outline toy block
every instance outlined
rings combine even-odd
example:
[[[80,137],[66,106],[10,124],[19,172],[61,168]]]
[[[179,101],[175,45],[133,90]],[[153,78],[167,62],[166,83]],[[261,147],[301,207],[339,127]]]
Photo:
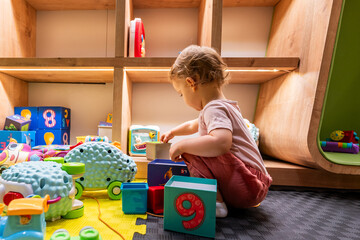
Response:
[[[148,160],[163,159],[170,159],[169,152],[171,144],[172,143],[153,142],[148,142],[146,148],[146,157]]]
[[[49,145],[53,144],[68,145],[70,144],[70,129],[41,129],[36,131],[36,145]]]
[[[37,130],[38,128],[38,107],[15,107],[14,109],[14,113],[20,115],[25,118],[32,121],[29,127],[29,130]]]
[[[4,130],[19,131],[27,131],[29,130],[29,126],[31,122],[31,120],[25,118],[19,115],[16,114],[11,116],[6,117],[4,128]]]
[[[3,151],[10,142],[11,141],[13,141],[19,143],[24,143],[29,145],[30,146],[35,146],[36,138],[36,132],[34,131],[15,131],[1,130],[0,133],[0,150]]]
[[[330,152],[335,152],[350,153],[357,154],[359,151],[359,145],[351,143],[341,142],[334,142],[324,141],[320,141],[320,144],[323,151]]]
[[[136,179],[142,179],[140,178],[146,179],[148,175],[148,165],[151,161],[148,160],[143,157],[132,157],[137,166],[137,172],[135,176]]]
[[[160,130],[158,126],[149,125],[147,126],[137,125],[133,125],[130,127],[129,136],[129,152],[130,156],[146,156],[146,152],[147,142],[150,142],[159,141],[159,132]]]
[[[156,160],[150,162],[148,165],[148,171],[147,178],[149,187],[150,186],[161,186],[165,185],[168,180],[174,175],[189,176],[189,172],[185,163],[183,162],[174,162],[170,160],[164,159],[154,159]]]
[[[217,183],[216,179],[209,179],[178,176],[174,176],[165,184],[164,199],[164,229],[179,232],[201,236],[215,238],[216,211],[216,205]]]
[[[122,195],[122,209],[125,214],[145,214],[147,210],[147,202],[148,188],[148,184],[146,183],[122,183],[121,187]]]
[[[61,107],[39,107],[39,109],[38,114],[39,112],[38,121],[38,128],[41,129],[70,129],[70,121],[71,113],[69,108]]]
[[[164,210],[164,186],[150,186],[148,192],[148,210],[156,214],[162,214]]]

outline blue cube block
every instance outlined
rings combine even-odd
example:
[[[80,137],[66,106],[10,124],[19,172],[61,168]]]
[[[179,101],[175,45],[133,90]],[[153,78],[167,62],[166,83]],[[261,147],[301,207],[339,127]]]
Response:
[[[217,183],[216,179],[209,179],[178,176],[174,176],[165,184],[164,201],[164,229],[179,232],[201,236],[215,238],[216,212],[216,205]]]
[[[164,159],[156,159],[154,160],[148,164],[148,176],[147,178],[149,187],[150,186],[164,186],[169,179],[174,175],[189,176],[189,172],[187,167],[185,163],[183,162],[174,162],[170,160]]]
[[[34,131],[15,131],[1,130],[0,133],[0,151],[3,151],[9,143],[11,138],[15,139],[18,143],[25,143],[31,146],[35,146],[36,132]]]
[[[68,129],[60,129],[56,130],[44,129],[40,129],[36,131],[36,145],[49,145],[54,144],[65,145],[69,145],[70,143],[70,130]]]
[[[15,107],[14,110],[15,114],[21,115],[23,117],[31,120],[31,124],[30,125],[29,130],[37,130],[38,128],[38,107]]]
[[[146,183],[122,183],[121,187],[122,195],[122,209],[125,214],[145,214],[147,210],[147,200],[148,184]]]
[[[70,119],[71,115],[70,110],[69,108],[61,107],[39,107],[38,128],[39,129],[70,129]]]

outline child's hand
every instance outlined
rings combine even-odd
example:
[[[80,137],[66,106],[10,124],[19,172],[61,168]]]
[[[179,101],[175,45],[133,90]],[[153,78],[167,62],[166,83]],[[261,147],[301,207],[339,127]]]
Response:
[[[177,162],[182,161],[181,156],[181,155],[183,152],[181,149],[182,144],[181,142],[177,142],[179,143],[172,144],[169,151],[169,154],[172,161]]]
[[[160,141],[161,141],[165,143],[166,143],[173,138],[174,138],[174,136],[171,131],[169,131],[167,132],[162,135],[161,134]]]

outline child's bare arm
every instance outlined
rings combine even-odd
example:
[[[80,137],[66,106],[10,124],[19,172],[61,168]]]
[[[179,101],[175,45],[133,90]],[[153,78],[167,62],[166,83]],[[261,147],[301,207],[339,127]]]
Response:
[[[160,140],[163,142],[167,142],[173,138],[173,137],[183,135],[188,135],[196,133],[198,130],[198,119],[194,119],[183,123],[174,128],[167,132],[162,135],[161,134]]]
[[[179,156],[183,153],[187,153],[200,156],[207,157],[213,157],[222,155],[230,151],[231,146],[232,142],[232,132],[227,129],[216,129],[211,131],[209,135],[202,136],[200,137],[183,140],[179,142],[172,145],[170,151],[170,156],[173,161],[179,160]]]

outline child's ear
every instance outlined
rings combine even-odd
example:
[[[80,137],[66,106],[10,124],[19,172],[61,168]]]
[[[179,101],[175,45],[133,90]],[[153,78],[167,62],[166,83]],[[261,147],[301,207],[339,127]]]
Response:
[[[187,86],[191,87],[194,92],[196,89],[196,83],[193,78],[189,77],[188,78],[187,76],[186,81]]]

